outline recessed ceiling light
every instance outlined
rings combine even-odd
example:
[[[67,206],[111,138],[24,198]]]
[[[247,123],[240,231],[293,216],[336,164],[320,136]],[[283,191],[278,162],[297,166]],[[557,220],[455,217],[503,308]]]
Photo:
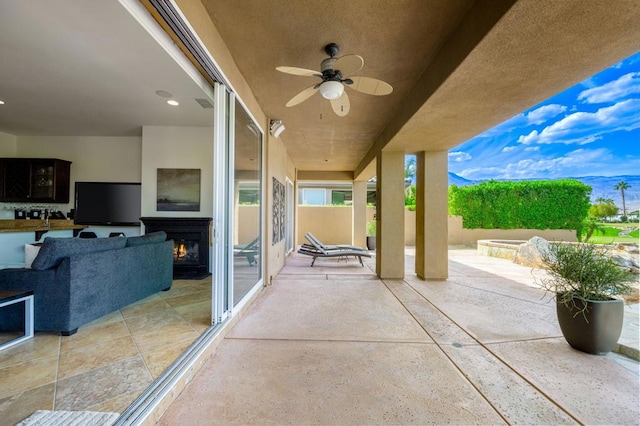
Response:
[[[159,96],[166,98],[171,98],[173,95],[170,93],[166,91],[162,90],[157,90],[155,93]]]
[[[0,105],[4,105],[6,103],[4,101],[0,100]]]
[[[174,100],[169,100],[166,102],[170,105],[174,106],[178,106],[179,104],[180,103]]]

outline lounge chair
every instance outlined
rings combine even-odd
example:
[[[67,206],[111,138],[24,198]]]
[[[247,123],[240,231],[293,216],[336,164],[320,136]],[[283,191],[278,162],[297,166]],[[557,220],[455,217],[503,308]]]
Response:
[[[319,249],[323,249],[328,251],[337,250],[345,250],[343,249],[367,251],[361,247],[357,246],[349,245],[328,245],[324,244],[316,237],[310,232],[305,233],[305,237],[311,244],[311,246]]]
[[[317,247],[304,244],[298,251],[298,253],[314,257],[313,258],[311,265],[312,268],[317,258],[329,258],[348,259],[349,256],[357,257],[360,262],[361,266],[365,266],[362,260],[362,257],[371,257],[371,254],[366,251],[361,249],[337,248],[330,250],[326,250],[320,247]]]
[[[257,263],[256,256],[259,255],[259,248],[260,236],[253,240],[253,241],[246,245],[234,245],[234,257],[246,257],[247,260],[250,266]]]

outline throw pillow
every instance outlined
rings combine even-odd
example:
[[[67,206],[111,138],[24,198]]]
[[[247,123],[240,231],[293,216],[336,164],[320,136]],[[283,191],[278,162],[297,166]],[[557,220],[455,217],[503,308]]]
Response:
[[[35,270],[43,270],[55,267],[61,262],[63,258],[75,255],[91,253],[124,248],[126,243],[125,238],[99,238],[91,239],[69,238],[60,238],[48,237],[44,239],[43,244],[38,254],[30,267]]]
[[[131,247],[162,242],[166,240],[167,236],[166,232],[162,231],[154,232],[140,236],[132,237],[128,237],[126,240],[126,247]]]
[[[37,256],[42,245],[42,243],[35,243],[31,244],[26,244],[25,247],[25,268],[30,269],[32,264],[34,260]]]

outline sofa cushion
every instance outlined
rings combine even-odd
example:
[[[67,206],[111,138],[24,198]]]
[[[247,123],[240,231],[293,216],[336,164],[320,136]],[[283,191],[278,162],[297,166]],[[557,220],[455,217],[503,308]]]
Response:
[[[30,267],[35,270],[43,270],[55,267],[66,257],[76,255],[124,248],[126,243],[125,238],[102,238],[90,239],[68,238],[62,238],[46,237],[38,254]]]
[[[126,240],[126,247],[130,247],[156,243],[162,242],[166,240],[167,236],[166,232],[162,231],[157,231],[140,236],[132,237],[128,237]]]

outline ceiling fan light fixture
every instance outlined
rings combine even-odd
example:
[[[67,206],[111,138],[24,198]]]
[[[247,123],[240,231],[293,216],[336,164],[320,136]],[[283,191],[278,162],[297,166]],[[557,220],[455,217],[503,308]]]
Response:
[[[325,81],[320,85],[319,90],[321,94],[324,98],[329,100],[334,99],[341,97],[344,91],[344,87],[342,83],[337,81]]]

